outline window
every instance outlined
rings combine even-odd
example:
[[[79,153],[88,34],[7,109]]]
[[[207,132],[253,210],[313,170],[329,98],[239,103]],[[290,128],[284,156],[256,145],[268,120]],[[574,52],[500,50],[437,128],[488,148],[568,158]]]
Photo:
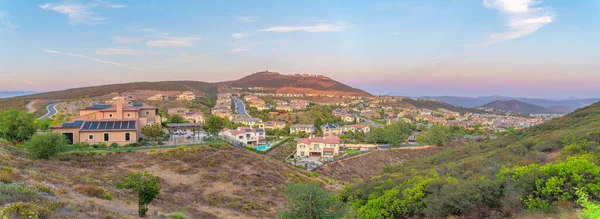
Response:
[[[307,145],[302,145],[304,144],[300,145],[300,148],[305,148],[306,146]]]
[[[88,139],[90,140],[94,140],[94,135],[90,134],[89,136],[88,134]]]
[[[146,116],[147,115],[150,115],[150,111],[145,111]]]
[[[109,137],[109,133],[104,133],[104,141],[106,142],[110,140]]]
[[[125,133],[125,141],[130,141],[130,133]]]
[[[240,134],[239,139],[243,139],[243,136],[241,135]]]
[[[300,153],[301,158],[302,157],[306,156],[305,155],[303,151]]]
[[[109,118],[112,118],[113,116],[113,114],[109,114]]]
[[[130,113],[126,113],[128,114],[126,115],[128,118],[132,116],[131,115]]]
[[[320,149],[320,145],[318,144],[314,144],[314,149]]]

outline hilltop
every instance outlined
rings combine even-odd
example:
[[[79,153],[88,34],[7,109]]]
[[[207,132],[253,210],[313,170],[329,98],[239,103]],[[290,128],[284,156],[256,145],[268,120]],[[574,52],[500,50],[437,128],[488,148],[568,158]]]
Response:
[[[199,95],[209,94],[213,95],[217,93],[222,89],[235,87],[240,89],[255,88],[260,88],[260,92],[283,93],[310,94],[328,95],[361,96],[367,97],[372,95],[364,91],[349,86],[324,76],[314,75],[288,75],[271,72],[258,72],[233,81],[219,82],[214,83],[195,81],[171,81],[149,82],[137,82],[96,86],[76,88],[49,92],[32,94],[9,98],[0,99],[0,110],[12,108],[17,109],[25,109],[25,104],[32,100],[68,100],[101,96],[116,93],[140,90],[152,90],[157,92],[164,91],[191,91]]]
[[[31,160],[19,154],[2,149],[0,144],[0,170],[10,169],[13,177],[0,176],[0,195],[4,192],[10,194],[8,200],[0,199],[0,206],[20,201],[27,202],[34,202],[41,206],[47,204],[56,210],[47,212],[48,218],[63,218],[67,216],[75,216],[79,218],[134,218],[137,214],[137,198],[134,193],[116,188],[115,183],[129,172],[147,171],[159,177],[162,188],[159,196],[150,206],[149,214],[158,216],[176,212],[184,212],[191,218],[273,218],[279,210],[287,205],[287,201],[283,196],[283,189],[289,182],[303,182],[314,181],[329,186],[319,179],[290,165],[256,153],[226,145],[216,148],[205,146],[186,147],[118,153],[110,152],[67,153],[50,160]],[[1,184],[8,180],[16,184]]]
[[[548,108],[553,108],[560,107],[562,111],[571,112],[575,109],[581,108],[587,106],[596,102],[600,100],[600,98],[586,98],[588,99],[571,98],[562,100],[535,98],[512,97],[504,96],[493,96],[471,97],[447,96],[435,96],[431,97],[422,97],[425,98],[435,99],[455,106],[466,107],[477,107],[496,100],[518,100],[527,103],[542,106]]]
[[[507,111],[524,114],[548,114],[561,113],[565,113],[565,111],[559,109],[561,108],[556,108],[552,109],[524,102],[517,100],[497,100],[486,104],[480,107],[495,109],[498,110]]]

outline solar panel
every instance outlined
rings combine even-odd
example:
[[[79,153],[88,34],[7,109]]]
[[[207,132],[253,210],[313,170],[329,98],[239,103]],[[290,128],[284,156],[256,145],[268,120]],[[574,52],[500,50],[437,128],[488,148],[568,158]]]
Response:
[[[106,128],[107,130],[114,129],[114,126],[115,122],[114,121],[111,121],[107,122]]]
[[[90,126],[91,126],[91,122],[85,122],[85,123],[82,128],[82,130],[89,130]]]
[[[133,106],[136,107],[140,107],[144,105],[140,103],[139,103],[134,103]]]
[[[106,122],[99,122],[98,130],[99,129],[103,130],[106,129]]]
[[[131,129],[135,129],[136,122],[134,121],[129,121],[129,128]]]
[[[90,127],[90,130],[97,130],[98,128],[99,122],[95,121],[93,122],[92,123]]]

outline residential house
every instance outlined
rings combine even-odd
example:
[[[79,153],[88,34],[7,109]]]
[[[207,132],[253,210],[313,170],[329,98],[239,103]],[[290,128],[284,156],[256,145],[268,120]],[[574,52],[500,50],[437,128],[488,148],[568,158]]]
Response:
[[[114,143],[121,145],[136,143],[141,134],[141,129],[143,126],[161,122],[161,118],[158,114],[158,108],[144,104],[126,104],[126,98],[121,97],[114,99],[114,104],[97,104],[89,106],[79,110],[79,116],[67,122],[51,127],[52,132],[64,134],[70,144],[82,142],[93,144],[104,143],[108,145]]]
[[[267,130],[273,130],[278,129],[283,130],[285,128],[286,124],[285,122],[281,121],[269,121],[264,124],[264,129]]]
[[[189,112],[189,109],[185,108],[169,108],[167,111],[168,114],[171,115],[178,115],[182,117],[184,117],[185,114]]]
[[[169,97],[167,95],[163,94],[157,94],[148,98],[147,99],[147,100],[156,101],[165,101],[169,100]]]
[[[196,98],[195,94],[194,93],[190,91],[185,91],[187,92],[184,92],[177,97],[177,100],[186,101],[195,100]]]
[[[240,123],[247,126],[254,127],[264,128],[264,126],[263,121],[259,118],[254,118],[243,116],[239,116],[235,118],[233,118],[232,122],[236,123]]]
[[[236,129],[228,129],[226,128],[219,132],[219,136],[231,143],[243,146],[253,146],[266,143],[265,133],[263,129],[258,129],[247,127],[240,127]]]
[[[290,134],[293,134],[302,132],[311,134],[315,132],[316,130],[315,126],[311,124],[295,124],[291,126],[290,127]]]
[[[186,120],[191,123],[204,123],[205,121],[205,120],[204,116],[202,112],[186,112],[183,117]]]
[[[340,145],[340,141],[339,137],[335,136],[313,137],[312,135],[308,138],[299,138],[296,146],[297,148],[296,157],[307,157],[311,156],[332,158],[333,157],[338,156],[339,152]]]
[[[370,132],[370,127],[365,125],[359,124],[352,124],[350,125],[346,125],[343,127],[343,131],[344,133],[353,132],[360,131],[358,132],[366,133]]]
[[[338,136],[342,133],[342,129],[339,125],[330,123],[326,123],[326,124],[321,125],[321,129],[323,133],[324,136]]]

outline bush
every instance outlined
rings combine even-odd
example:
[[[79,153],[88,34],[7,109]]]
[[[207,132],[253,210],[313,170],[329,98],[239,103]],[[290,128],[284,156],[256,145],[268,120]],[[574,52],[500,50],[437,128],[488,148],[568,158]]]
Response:
[[[112,148],[116,148],[119,147],[118,143],[114,142],[110,144],[111,149]]]
[[[85,142],[79,142],[74,144],[73,143],[73,147],[77,149],[82,148],[86,148],[90,147],[89,143]]]
[[[17,202],[9,204],[5,207],[0,209],[0,215],[8,216],[10,218],[51,218],[53,212],[56,208],[56,206],[42,206],[32,202]]]
[[[176,212],[168,214],[168,218],[173,219],[186,219],[188,218],[187,214],[186,214],[182,212]]]
[[[47,134],[37,134],[32,137],[28,142],[26,142],[25,146],[29,154],[33,157],[37,159],[48,159],[53,156],[57,154],[66,150],[67,148],[67,141],[65,137],[61,134],[57,133],[51,133]]]
[[[10,183],[14,181],[14,176],[11,171],[1,170],[0,171],[0,182],[5,183]]]
[[[96,186],[90,185],[75,185],[73,189],[79,193],[90,197],[94,197],[108,200],[112,200],[113,198],[111,194],[109,192],[102,188]]]
[[[108,147],[106,143],[99,143],[97,147],[100,148],[107,148]]]

